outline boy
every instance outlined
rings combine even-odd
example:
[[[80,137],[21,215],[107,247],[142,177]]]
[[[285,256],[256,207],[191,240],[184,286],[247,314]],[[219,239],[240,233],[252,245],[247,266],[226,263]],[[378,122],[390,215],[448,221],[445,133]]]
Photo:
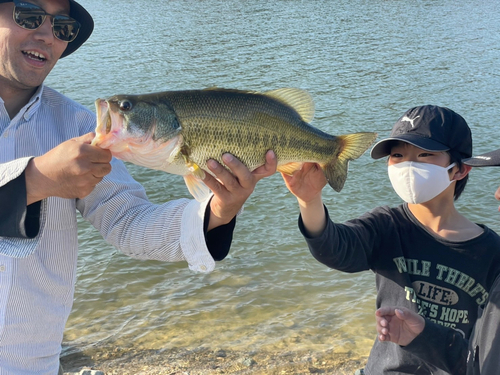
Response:
[[[380,308],[376,312],[377,329],[380,341],[389,341],[397,344],[431,363],[454,374],[480,375],[494,375],[498,374],[500,347],[500,276],[495,281],[489,292],[489,297],[487,303],[480,306],[477,320],[469,340],[462,338],[457,332],[430,322],[414,312],[405,308],[388,306]],[[500,166],[500,149],[465,160],[464,163],[473,167]],[[500,200],[500,186],[495,193],[495,197]]]
[[[477,308],[489,297],[487,292],[500,271],[500,237],[485,226],[472,223],[457,211],[454,204],[464,189],[471,167],[463,164],[462,159],[472,157],[472,142],[470,129],[463,118],[448,108],[427,105],[410,109],[395,123],[390,137],[377,143],[372,150],[371,155],[375,160],[388,155],[388,171],[392,186],[405,203],[395,208],[379,207],[357,218],[338,225],[330,219],[322,201],[321,191],[327,181],[315,164],[307,164],[292,176],[283,176],[288,188],[297,198],[300,210],[299,227],[314,258],[330,267],[346,272],[357,272],[371,270],[376,273],[377,297],[377,308],[384,306],[402,306],[419,313],[435,322],[455,329],[468,338],[477,316]],[[368,375],[393,374],[448,374],[394,344],[381,343],[376,339],[364,371]]]

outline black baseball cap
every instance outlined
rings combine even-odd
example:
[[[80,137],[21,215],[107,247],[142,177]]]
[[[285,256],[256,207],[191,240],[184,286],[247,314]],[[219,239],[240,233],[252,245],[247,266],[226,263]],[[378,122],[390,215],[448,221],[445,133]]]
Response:
[[[68,43],[67,47],[61,56],[63,58],[69,55],[75,51],[89,38],[92,33],[94,28],[94,24],[92,16],[83,8],[80,4],[73,0],[69,0],[70,10],[69,16],[73,18],[79,22],[81,26],[79,32],[77,36],[73,41]],[[12,0],[0,0],[0,3],[4,3],[13,2]]]
[[[406,112],[397,121],[393,127],[389,138],[380,141],[371,149],[371,157],[375,159],[381,158],[390,154],[391,146],[391,141],[402,141],[423,149],[436,152],[447,151],[458,153],[461,158],[470,158],[472,155],[472,140],[471,131],[464,118],[448,108],[431,105],[425,105],[412,108]]]
[[[500,149],[498,149],[493,151],[475,156],[467,159],[463,160],[464,164],[474,167],[498,166],[500,166]]]

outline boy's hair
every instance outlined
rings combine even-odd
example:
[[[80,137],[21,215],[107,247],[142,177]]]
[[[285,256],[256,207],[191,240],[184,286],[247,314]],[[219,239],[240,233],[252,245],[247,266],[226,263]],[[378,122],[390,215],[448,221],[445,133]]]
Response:
[[[463,179],[456,181],[456,183],[454,193],[454,199],[456,202],[464,190],[468,180],[469,176],[469,174],[467,174]],[[459,170],[462,170],[465,164],[463,163],[462,158],[459,153],[452,151],[448,152],[448,153],[450,157],[450,164],[455,163]]]

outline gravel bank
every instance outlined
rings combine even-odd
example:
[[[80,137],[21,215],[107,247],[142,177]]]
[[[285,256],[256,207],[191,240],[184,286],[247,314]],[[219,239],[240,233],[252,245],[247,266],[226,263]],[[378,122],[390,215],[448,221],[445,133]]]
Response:
[[[211,349],[202,347],[195,350],[176,349],[139,351],[103,348],[92,353],[77,353],[63,357],[61,361],[66,375],[95,375],[99,370],[106,375],[200,375],[233,374],[243,375],[250,374],[265,375],[320,374],[353,375],[356,370],[365,364],[367,358],[354,358],[348,353],[334,353],[333,351],[317,353],[313,352],[295,352],[291,351],[277,352],[260,351],[244,352],[221,349]]]

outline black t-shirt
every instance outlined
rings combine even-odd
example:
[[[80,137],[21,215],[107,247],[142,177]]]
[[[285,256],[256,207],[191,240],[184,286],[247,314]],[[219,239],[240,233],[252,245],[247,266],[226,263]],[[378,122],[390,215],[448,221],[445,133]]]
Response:
[[[443,327],[431,322],[427,321],[423,332],[419,335],[407,346],[403,349],[417,355],[424,360],[434,364],[438,367],[456,375],[498,375],[500,366],[500,277],[497,277],[489,292],[488,302],[479,308],[478,317],[469,340],[464,339],[457,331]]]
[[[376,306],[403,306],[417,312],[436,324],[455,329],[465,338],[469,337],[477,317],[478,307],[486,302],[490,288],[500,271],[500,236],[481,224],[484,232],[475,238],[465,241],[449,241],[429,231],[418,221],[405,204],[395,208],[379,207],[358,218],[342,224],[335,224],[329,219],[326,228],[320,236],[313,238],[305,237],[313,256],[319,261],[332,268],[346,272],[358,272],[371,269],[376,275],[377,297]],[[424,361],[408,350],[404,350],[394,343],[380,342],[376,339],[365,369],[366,375],[395,374],[448,374]],[[304,235],[304,228],[300,217],[299,226]]]
[[[479,309],[479,316],[470,339],[468,350],[467,375],[497,375],[500,371],[500,279],[498,277],[490,291],[489,301],[486,305]],[[460,346],[458,343],[455,350],[460,352]],[[453,357],[448,361],[452,363]]]

